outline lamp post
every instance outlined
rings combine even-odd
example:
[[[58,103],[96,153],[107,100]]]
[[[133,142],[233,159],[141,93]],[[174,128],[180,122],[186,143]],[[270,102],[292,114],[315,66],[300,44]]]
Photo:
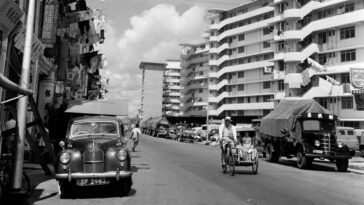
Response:
[[[22,187],[22,176],[24,157],[24,144],[26,132],[26,117],[28,98],[27,96],[19,99],[17,112],[18,128],[18,137],[16,138],[15,155],[14,157],[13,176],[10,183],[12,190],[20,190]],[[28,11],[26,23],[26,28],[25,41],[23,55],[22,69],[20,85],[22,89],[27,89],[29,84],[30,68],[32,47],[33,35],[33,30],[35,10],[35,0],[29,0]]]

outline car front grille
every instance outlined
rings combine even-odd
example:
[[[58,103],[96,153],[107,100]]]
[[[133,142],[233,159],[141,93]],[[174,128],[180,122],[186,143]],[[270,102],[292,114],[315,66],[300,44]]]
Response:
[[[86,150],[83,155],[84,161],[84,172],[89,173],[98,173],[103,172],[104,168],[104,152],[101,150],[97,150],[91,149],[93,150]]]
[[[321,142],[321,143],[324,154],[328,154],[333,151],[335,150],[336,142],[335,137],[333,136],[329,136],[331,135],[327,134],[323,136],[322,135]]]

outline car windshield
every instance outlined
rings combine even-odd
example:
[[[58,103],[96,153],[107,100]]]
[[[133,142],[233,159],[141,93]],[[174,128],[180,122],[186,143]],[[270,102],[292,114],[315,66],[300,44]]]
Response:
[[[117,123],[113,122],[108,122],[102,121],[104,122],[81,122],[72,124],[71,129],[70,136],[71,138],[76,137],[84,136],[97,135],[119,135]]]
[[[321,121],[317,120],[306,120],[304,121],[303,122],[303,129],[306,131],[327,131],[331,132],[335,130],[335,126],[334,122]]]

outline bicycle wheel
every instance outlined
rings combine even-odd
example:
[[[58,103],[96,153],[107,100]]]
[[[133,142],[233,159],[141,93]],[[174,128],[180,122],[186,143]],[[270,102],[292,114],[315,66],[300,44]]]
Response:
[[[229,171],[231,176],[234,176],[235,174],[235,158],[233,152],[232,154],[232,150],[230,150],[229,156],[230,154],[229,165],[230,163],[229,167],[230,169]]]
[[[31,185],[29,176],[24,172],[22,174],[22,185],[21,192],[25,194],[25,195],[29,195],[31,191]]]
[[[257,174],[258,172],[258,170],[259,160],[257,156],[254,163],[252,166],[252,168],[253,174]]]
[[[225,174],[227,171],[226,155],[224,152],[221,157],[221,161],[223,173]],[[224,162],[225,160],[225,164]]]

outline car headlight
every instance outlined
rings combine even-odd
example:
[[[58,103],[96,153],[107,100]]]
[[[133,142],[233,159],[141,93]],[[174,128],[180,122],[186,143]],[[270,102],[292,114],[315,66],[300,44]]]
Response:
[[[67,152],[65,152],[61,154],[60,157],[60,161],[62,164],[66,164],[70,162],[70,157],[71,157],[69,153]]]
[[[338,148],[342,148],[344,144],[342,142],[338,142]]]
[[[315,146],[319,147],[320,145],[320,141],[319,140],[315,140]]]
[[[117,155],[117,159],[120,161],[124,161],[127,157],[127,153],[123,150],[119,150],[121,151],[118,151]]]

